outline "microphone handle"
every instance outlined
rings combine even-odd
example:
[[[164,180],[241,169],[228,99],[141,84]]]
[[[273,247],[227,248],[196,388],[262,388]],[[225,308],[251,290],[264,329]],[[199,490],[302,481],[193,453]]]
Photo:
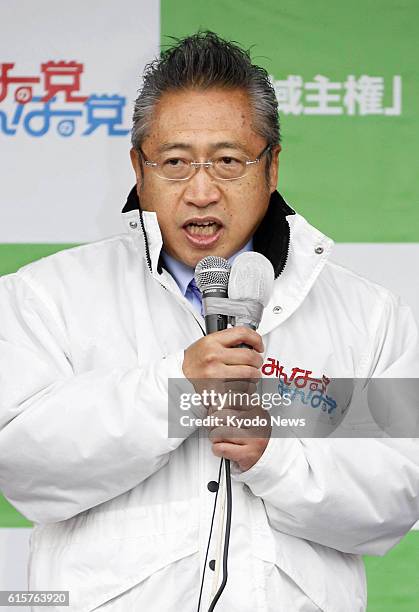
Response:
[[[217,314],[205,315],[205,323],[206,333],[208,334],[223,330],[227,328],[228,321],[226,315]]]
[[[255,330],[258,328],[254,325],[249,323],[240,323],[241,326],[246,327],[253,330]],[[247,348],[253,350],[253,347],[244,343],[240,343],[236,348]]]
[[[228,316],[221,314],[210,314],[204,316],[206,332],[207,335],[222,330],[227,329],[228,325]],[[215,297],[216,298],[227,298],[228,292],[228,287],[223,287],[219,286],[217,287],[212,287],[204,291],[202,295],[203,298]]]

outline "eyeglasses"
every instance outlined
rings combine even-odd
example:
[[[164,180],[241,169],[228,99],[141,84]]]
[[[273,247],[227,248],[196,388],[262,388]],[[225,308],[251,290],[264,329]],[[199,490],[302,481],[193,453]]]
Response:
[[[194,176],[201,166],[208,170],[212,177],[221,180],[235,180],[241,178],[246,174],[249,167],[259,163],[262,157],[271,149],[272,145],[267,145],[255,160],[250,160],[245,156],[239,153],[232,155],[221,155],[213,159],[202,162],[198,162],[191,159],[186,156],[182,157],[167,156],[163,155],[155,161],[151,161],[147,159],[141,148],[140,151],[144,161],[145,166],[151,168],[157,176],[162,179],[174,181],[185,181]]]

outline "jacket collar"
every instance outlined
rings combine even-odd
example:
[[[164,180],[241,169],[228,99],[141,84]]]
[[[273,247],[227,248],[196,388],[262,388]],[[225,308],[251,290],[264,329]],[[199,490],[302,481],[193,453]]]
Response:
[[[253,238],[254,250],[264,254],[271,262],[274,268],[276,281],[271,299],[265,308],[258,332],[264,335],[284,321],[296,310],[306,297],[325,264],[333,246],[333,241],[311,225],[288,205],[276,190],[272,195],[267,212]],[[127,230],[141,241],[145,260],[153,277],[161,282],[162,267],[161,262],[162,237],[155,213],[141,210],[135,187],[131,191],[122,212],[123,219]]]

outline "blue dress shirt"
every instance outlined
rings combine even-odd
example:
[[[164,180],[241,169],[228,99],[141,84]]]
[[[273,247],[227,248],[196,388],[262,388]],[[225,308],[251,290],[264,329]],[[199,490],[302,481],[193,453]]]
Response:
[[[194,281],[194,268],[191,267],[173,258],[163,249],[161,254],[164,261],[165,266],[172,276],[178,285],[182,293],[199,313],[202,315],[202,305],[201,294]],[[253,250],[253,242],[252,237],[245,246],[230,257],[228,261],[232,264],[235,258],[240,254],[244,252]]]

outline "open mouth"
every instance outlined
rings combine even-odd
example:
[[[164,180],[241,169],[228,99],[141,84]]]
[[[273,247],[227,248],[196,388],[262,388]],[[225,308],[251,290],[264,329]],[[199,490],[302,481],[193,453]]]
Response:
[[[208,246],[214,243],[219,239],[223,226],[217,221],[213,219],[199,220],[201,219],[193,219],[183,225],[183,229],[190,242],[196,246]]]

